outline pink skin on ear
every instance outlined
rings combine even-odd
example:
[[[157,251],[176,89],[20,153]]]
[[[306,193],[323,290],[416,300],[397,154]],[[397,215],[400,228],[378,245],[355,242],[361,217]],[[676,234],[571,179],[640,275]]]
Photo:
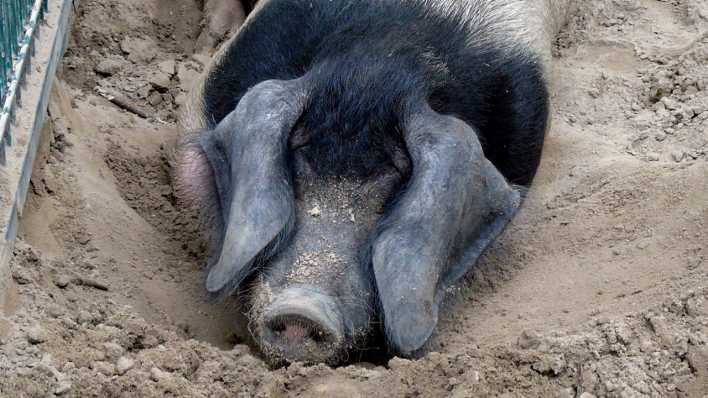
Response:
[[[177,198],[184,205],[198,209],[211,206],[216,199],[217,195],[213,178],[213,173],[206,155],[199,144],[194,140],[188,140],[181,144],[177,154],[177,162],[174,175],[174,185]]]

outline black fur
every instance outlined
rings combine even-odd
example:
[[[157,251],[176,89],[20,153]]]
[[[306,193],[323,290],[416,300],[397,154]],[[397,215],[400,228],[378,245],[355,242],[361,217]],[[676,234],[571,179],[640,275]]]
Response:
[[[258,0],[241,0],[241,1],[244,11],[248,14],[252,11],[256,4]]]
[[[233,110],[247,89],[262,81],[270,79],[292,79],[306,74],[310,84],[310,101],[296,129],[310,138],[303,152],[320,174],[369,174],[385,164],[392,163],[392,154],[401,150],[400,116],[409,100],[426,98],[437,112],[455,115],[479,131],[486,155],[511,183],[529,185],[539,163],[548,113],[548,97],[538,60],[530,54],[509,56],[493,45],[469,43],[468,34],[484,28],[471,26],[460,18],[440,18],[428,12],[423,1],[299,0],[272,0],[263,6],[255,20],[245,26],[234,43],[226,52],[221,66],[213,70],[206,83],[204,93],[206,118],[214,125]]]

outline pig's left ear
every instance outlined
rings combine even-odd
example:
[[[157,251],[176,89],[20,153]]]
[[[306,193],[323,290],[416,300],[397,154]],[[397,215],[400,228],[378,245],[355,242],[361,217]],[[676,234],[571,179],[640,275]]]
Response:
[[[372,261],[386,333],[391,349],[400,355],[413,356],[420,352],[432,335],[438,320],[438,310],[446,289],[469,270],[486,247],[502,231],[520,204],[520,195],[506,181],[496,168],[486,159],[474,130],[459,119],[438,114],[425,103],[410,112],[404,126],[404,139],[411,158],[413,173],[403,193],[381,223],[372,247]]]

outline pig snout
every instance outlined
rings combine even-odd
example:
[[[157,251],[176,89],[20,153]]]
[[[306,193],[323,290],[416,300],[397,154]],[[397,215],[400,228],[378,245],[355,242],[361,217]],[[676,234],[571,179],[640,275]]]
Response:
[[[257,323],[259,342],[264,352],[274,359],[278,360],[312,362],[330,362],[346,344],[343,312],[335,298],[321,291],[315,286],[288,286],[273,298],[272,302],[264,308]]]

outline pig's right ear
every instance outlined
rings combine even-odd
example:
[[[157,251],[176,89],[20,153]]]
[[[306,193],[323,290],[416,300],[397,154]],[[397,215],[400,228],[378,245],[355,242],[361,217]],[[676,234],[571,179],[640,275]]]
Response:
[[[175,160],[175,172],[173,176],[173,183],[178,200],[197,211],[201,217],[201,221],[206,232],[216,234],[221,234],[224,223],[224,212],[230,188],[229,184],[229,165],[222,136],[217,130],[207,130],[186,134],[177,145]]]
[[[287,163],[288,143],[290,133],[299,119],[305,105],[303,83],[299,80],[281,81],[271,80],[256,85],[240,100],[235,110],[220,122],[216,129],[218,140],[202,143],[216,174],[214,180],[218,191],[228,184],[228,194],[222,202],[225,223],[219,258],[210,269],[206,282],[206,288],[210,294],[225,295],[231,293],[256,268],[277,252],[280,244],[287,239],[295,221],[295,208],[291,174]],[[218,150],[208,150],[210,144],[223,147],[228,170],[228,178],[221,180],[218,166],[222,160]]]

